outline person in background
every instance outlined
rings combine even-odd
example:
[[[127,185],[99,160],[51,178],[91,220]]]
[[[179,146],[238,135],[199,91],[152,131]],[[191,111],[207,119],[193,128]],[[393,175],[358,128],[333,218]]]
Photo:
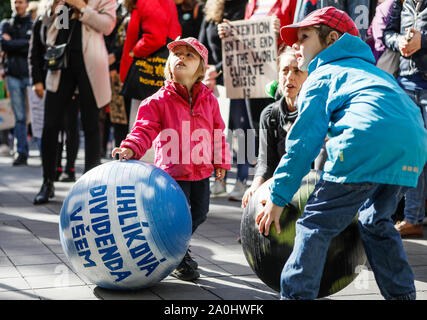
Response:
[[[245,17],[246,20],[254,20],[272,16],[276,17],[274,25],[276,32],[278,49],[285,42],[279,35],[280,28],[293,22],[297,0],[250,0],[246,8]],[[261,111],[268,105],[274,102],[274,99],[269,98],[257,98],[245,99],[251,123],[251,127],[256,130],[256,146],[258,146],[259,137],[258,133]]]
[[[204,81],[212,90],[218,84],[223,85],[222,66],[222,45],[218,27],[224,20],[229,21],[239,20],[243,19],[246,8],[246,1],[236,0],[207,0],[205,7],[205,18],[202,24],[199,36],[199,41],[209,49],[209,64]],[[251,129],[249,116],[244,99],[230,99],[229,124],[228,128],[231,130],[238,130],[243,136],[244,143],[247,143],[247,132]],[[246,188],[246,182],[248,178],[250,165],[245,154],[245,162],[237,164],[237,175],[236,182],[231,193],[228,196],[229,200],[240,201]],[[227,175],[221,180],[215,180],[210,187],[212,197],[226,195],[226,185]],[[243,146],[237,145],[238,149]]]
[[[366,41],[370,46],[377,62],[378,60],[384,52],[386,48],[383,41],[383,34],[384,30],[388,23],[392,11],[394,0],[380,0],[376,9],[376,13],[372,21],[370,26],[367,31],[367,37]]]
[[[424,121],[425,128],[427,128],[427,35],[426,31],[427,27],[427,0],[410,0],[402,2],[401,0],[395,0],[392,9],[390,19],[384,31],[383,40],[387,48],[400,52],[400,63],[397,80],[400,85],[410,97],[417,105]],[[421,173],[418,180],[417,187],[409,189],[406,193],[405,197],[404,220],[397,222],[395,226],[402,236],[423,237],[423,221],[425,214],[425,210],[427,194],[427,163],[419,169]],[[417,148],[426,149],[426,146],[421,139]]]
[[[28,54],[30,37],[33,24],[31,14],[27,14],[28,0],[14,0],[14,11],[12,18],[2,23],[2,29],[0,32],[0,44],[6,56],[4,63],[7,85],[16,121],[14,131],[14,135],[17,141],[17,147],[18,157],[13,161],[13,166],[18,166],[27,165],[27,161],[29,153],[29,147],[27,139],[26,91],[30,84],[27,58]]]
[[[109,57],[109,65],[112,93],[112,100],[109,105],[109,111],[105,117],[105,130],[103,134],[103,151],[106,151],[106,148],[109,136],[111,126],[113,127],[114,145],[115,147],[120,145],[121,141],[124,140],[128,132],[129,123],[131,98],[120,96],[121,84],[119,74],[124,42],[125,42],[127,26],[129,22],[130,16],[126,8],[123,0],[120,0],[117,5],[116,14],[116,25],[113,31],[110,35],[104,37]]]
[[[249,200],[259,187],[266,181],[271,178],[282,157],[285,153],[286,143],[286,137],[298,115],[296,104],[298,95],[302,85],[306,79],[308,75],[307,71],[301,71],[298,67],[297,59],[295,50],[290,47],[285,47],[278,57],[279,75],[278,86],[275,95],[276,101],[268,106],[262,111],[261,116],[259,134],[259,150],[254,178],[250,188],[247,189],[242,200],[242,207],[245,208]]]
[[[168,39],[174,40],[181,35],[181,27],[179,23],[176,6],[173,0],[124,0],[125,7],[130,14],[130,18],[126,33],[126,38],[123,47],[123,52],[120,63],[120,79],[123,84],[134,57],[147,57],[159,49],[167,44]],[[137,110],[141,100],[130,97],[131,99],[129,126],[131,127],[135,120]]]
[[[46,28],[46,45],[57,45],[66,43],[71,34],[70,41],[67,46],[68,67],[60,70],[48,70],[46,78],[46,92],[44,125],[42,136],[42,154],[43,182],[39,192],[32,202],[36,205],[47,203],[54,195],[54,181],[56,173],[58,133],[61,129],[64,113],[68,108],[77,87],[79,91],[81,117],[85,140],[85,162],[84,173],[101,163],[100,151],[99,110],[111,101],[111,88],[109,74],[108,54],[103,36],[111,33],[116,23],[116,0],[65,0],[61,16],[57,15],[60,10],[47,10],[43,17]],[[68,14],[69,20],[69,28],[57,28],[63,18],[62,14]]]
[[[345,12],[350,16],[355,23],[358,29],[360,38],[365,41],[370,22],[370,14],[371,2],[375,0],[317,0],[316,9],[332,6]]]
[[[123,142],[119,148],[115,148],[112,153],[113,158],[117,153],[120,160],[140,159],[155,141],[155,165],[170,174],[179,184],[187,198],[190,207],[192,219],[192,234],[206,220],[209,209],[209,179],[213,170],[217,179],[222,179],[226,171],[230,169],[229,147],[224,134],[225,125],[221,117],[218,102],[212,91],[201,82],[204,78],[208,57],[208,50],[196,39],[191,37],[174,41],[167,45],[170,52],[165,69],[165,84],[160,90],[142,102],[139,108],[136,121],[131,132]],[[182,261],[171,275],[181,280],[188,281],[195,280],[200,276],[197,271],[198,263],[191,258],[188,250]],[[183,144],[190,138],[185,136],[184,126],[191,121],[189,136],[198,132],[204,136],[197,144],[191,144],[188,149]],[[176,133],[177,140],[172,146],[177,148],[171,152],[171,143],[168,138],[170,130]],[[195,153],[196,148],[200,151]]]
[[[203,8],[204,10],[204,5],[201,1],[197,0],[175,0],[175,4],[176,4],[179,22],[182,29],[182,33],[181,37],[185,38],[190,37],[198,38],[200,31],[202,22],[204,19],[204,15]]]

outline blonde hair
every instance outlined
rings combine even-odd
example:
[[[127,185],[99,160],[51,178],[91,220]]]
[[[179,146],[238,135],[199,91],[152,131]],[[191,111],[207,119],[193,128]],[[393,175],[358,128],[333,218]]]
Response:
[[[204,79],[206,70],[206,67],[203,59],[198,53],[198,55],[200,59],[200,63],[198,68],[194,76],[196,76],[196,82],[200,82]],[[168,58],[166,62],[164,72],[164,76],[165,80],[172,81],[174,80],[173,77],[172,71],[170,67],[170,61],[173,54],[173,53],[174,52],[170,51]]]
[[[207,1],[204,8],[205,18],[206,21],[212,21],[217,24],[221,23],[223,19],[224,5],[225,7],[225,0],[207,0]]]

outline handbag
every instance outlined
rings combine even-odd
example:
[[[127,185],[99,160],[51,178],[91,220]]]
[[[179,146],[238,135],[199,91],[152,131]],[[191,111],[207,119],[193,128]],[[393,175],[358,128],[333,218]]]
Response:
[[[138,100],[143,100],[158,91],[164,84],[164,68],[170,51],[167,48],[167,44],[173,40],[168,38],[166,44],[155,52],[146,57],[138,58],[134,57],[123,84],[120,94],[126,97]]]
[[[67,47],[70,43],[73,31],[75,27],[76,23],[74,22],[70,32],[66,43],[58,45],[48,46],[44,55],[45,69],[50,70],[55,70],[66,69],[68,66],[68,62]]]
[[[15,127],[15,117],[11,104],[10,98],[5,98],[7,99],[0,99],[0,130],[5,130],[10,129]]]
[[[387,48],[386,49],[380,57],[377,62],[376,66],[381,69],[389,73],[394,76],[396,72],[397,72],[399,68],[400,58],[400,52],[391,50],[392,49]]]

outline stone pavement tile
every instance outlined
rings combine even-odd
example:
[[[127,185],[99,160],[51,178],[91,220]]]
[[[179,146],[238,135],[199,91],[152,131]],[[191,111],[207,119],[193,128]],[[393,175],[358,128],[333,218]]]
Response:
[[[218,266],[225,270],[231,274],[235,276],[246,275],[253,275],[254,273],[252,269],[246,264],[243,265],[239,263],[222,263]]]
[[[74,286],[72,287],[49,288],[41,289],[34,289],[35,294],[39,296],[40,299],[45,300],[99,300],[95,294],[92,289],[87,286]]]
[[[427,291],[423,291],[421,292],[417,292],[417,296],[416,299],[419,300],[427,300]]]
[[[360,279],[357,278],[347,286],[341,290],[330,296],[333,297],[340,296],[357,295],[361,295],[380,294],[380,291],[375,281],[375,280]]]
[[[67,287],[78,286],[84,286],[85,284],[78,276],[72,273],[67,274],[59,274],[36,276],[30,276],[25,278],[29,285],[32,289],[51,288]]]
[[[12,291],[8,291],[0,292],[0,300],[41,300],[38,296],[34,291],[30,289],[31,290]]]
[[[260,280],[256,274],[252,274],[250,275],[238,276],[234,276],[234,277],[243,281],[247,283],[251,286],[270,293],[274,295],[277,295],[278,298],[280,298],[279,293],[274,290],[266,285],[267,284],[263,283],[261,279]]]
[[[12,262],[11,262],[7,256],[0,256],[0,267],[13,266]]]
[[[42,240],[49,249],[54,253],[60,255],[58,254],[62,254],[64,253],[61,243],[60,245],[60,241],[58,244],[48,244],[46,243]]]
[[[8,278],[21,277],[21,275],[15,267],[11,266],[6,266],[8,267],[0,267],[0,279],[4,278]]]
[[[416,255],[409,255],[407,256],[409,264],[413,267],[420,266],[426,266],[427,268],[427,254],[418,254]],[[426,250],[425,252],[427,252],[427,247]]]
[[[414,271],[415,279],[415,280],[427,282],[427,266],[415,266],[417,267],[412,267],[413,273]]]
[[[65,274],[73,273],[73,271],[63,263],[56,263],[54,264],[39,264],[27,265],[17,266],[17,268],[21,274],[25,277],[34,276],[51,275],[55,275],[57,276]]]
[[[415,280],[415,285],[416,291],[427,291],[427,282],[423,281],[421,281]]]
[[[199,266],[198,271],[200,273],[200,277],[202,278],[211,277],[209,278],[224,276],[231,276],[232,274],[223,268],[219,266],[214,264],[209,264],[211,265],[207,265]]]
[[[203,281],[207,281],[207,279],[212,279],[208,281],[211,282],[213,278],[197,279],[197,283],[191,282],[182,281],[172,278],[168,277],[168,278],[160,282],[152,287],[150,287],[150,291],[157,295],[163,299],[168,300],[218,300],[219,297],[206,290],[199,285]]]
[[[32,255],[24,256],[11,256],[10,259],[16,267],[17,266],[31,265],[46,264],[61,263],[61,262],[57,256],[51,253],[49,254]]]
[[[237,234],[236,234],[232,236],[220,237],[222,236],[214,237],[210,237],[209,239],[214,242],[224,246],[235,245],[237,242]]]
[[[145,289],[135,290],[110,290],[106,289],[96,286],[93,291],[95,296],[99,299],[106,300],[161,300],[161,298],[156,294],[152,292],[149,288]]]
[[[415,254],[425,254],[427,251],[427,240],[423,239],[404,239],[403,242],[403,246],[408,256]]]
[[[25,256],[32,255],[37,254],[35,255],[42,254],[50,254],[51,252],[48,248],[42,245],[37,245],[39,246],[28,246],[12,247],[8,248],[2,247],[2,248],[9,257],[16,256]]]
[[[211,292],[222,299],[227,300],[277,300],[277,296],[267,291],[251,286],[246,282],[238,278],[231,276],[232,277],[208,278],[201,278],[197,280],[198,285],[207,290]]]
[[[3,291],[13,291],[31,289],[28,283],[22,278],[18,277],[13,277],[15,278],[8,278],[0,279],[0,292]]]
[[[362,294],[360,295],[335,295],[327,297],[320,298],[319,300],[352,300],[350,301],[357,300],[384,300],[384,298],[379,294]]]

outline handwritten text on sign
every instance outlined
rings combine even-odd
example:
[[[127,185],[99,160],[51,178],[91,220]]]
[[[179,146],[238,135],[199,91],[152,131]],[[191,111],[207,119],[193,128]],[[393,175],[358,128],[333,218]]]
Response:
[[[277,66],[276,62],[277,52],[277,39],[274,31],[272,18],[267,18],[256,20],[242,20],[230,22],[230,25],[226,25],[226,34],[222,41],[222,54],[223,60],[224,82],[227,92],[227,97],[232,99],[243,98],[260,98],[267,97],[265,90],[265,85],[273,80],[277,80]]]

